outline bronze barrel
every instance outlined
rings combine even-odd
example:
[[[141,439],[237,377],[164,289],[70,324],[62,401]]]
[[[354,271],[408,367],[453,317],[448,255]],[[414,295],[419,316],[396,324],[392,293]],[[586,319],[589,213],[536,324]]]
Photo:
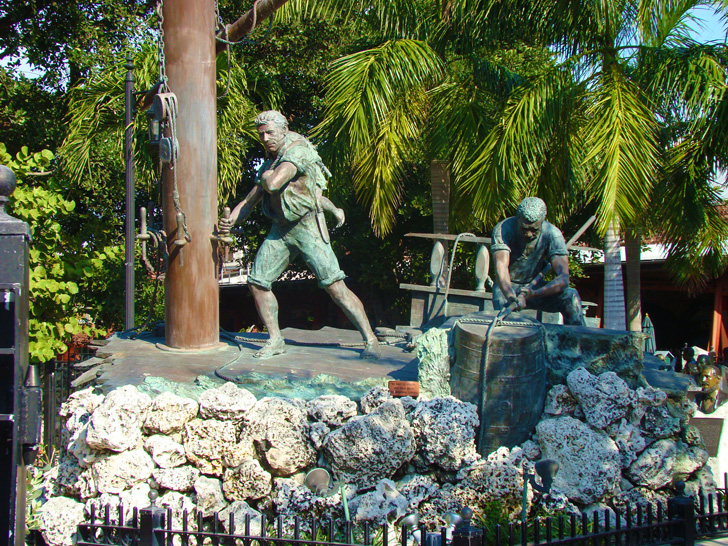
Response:
[[[452,394],[460,400],[472,403],[479,408],[480,425],[477,440],[480,454],[485,456],[501,446],[512,447],[528,439],[543,411],[546,392],[546,370],[544,342],[540,324],[528,318],[511,315],[508,320],[509,325],[500,325],[493,328],[486,346],[487,324],[466,321],[471,320],[489,321],[494,318],[494,313],[476,313],[463,318],[454,328],[455,360],[452,366],[450,383]],[[484,371],[484,381],[481,381],[481,371]],[[485,400],[480,400],[481,390]]]

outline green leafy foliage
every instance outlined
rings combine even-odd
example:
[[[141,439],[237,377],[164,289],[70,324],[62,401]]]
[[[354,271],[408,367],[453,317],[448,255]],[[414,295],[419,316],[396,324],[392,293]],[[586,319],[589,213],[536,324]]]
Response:
[[[47,475],[54,467],[54,457],[41,448],[34,463],[26,468],[26,509],[25,513],[26,521],[26,530],[31,531],[40,529],[41,521],[41,508],[46,499],[47,491],[45,485],[47,482]]]
[[[112,55],[140,37],[145,31],[144,19],[152,10],[154,3],[136,0],[68,0],[60,3],[55,0],[35,0],[31,2],[18,2],[14,0],[0,0],[0,57],[10,60],[16,66],[23,60],[28,62],[42,72],[43,85],[58,88],[74,85],[97,67],[107,63]]]
[[[107,264],[118,256],[122,249],[111,245],[99,250],[92,250],[76,237],[69,236],[62,224],[75,213],[77,203],[64,197],[65,191],[49,169],[55,156],[49,149],[31,153],[25,146],[14,157],[7,153],[5,145],[0,142],[0,162],[14,171],[19,182],[10,199],[10,213],[30,225],[32,237],[29,253],[30,283],[29,350],[32,362],[44,362],[67,350],[66,344],[75,334],[99,334],[85,311],[79,292],[93,285],[92,278],[104,278]]]
[[[23,144],[32,149],[55,149],[63,137],[63,124],[57,122],[63,117],[65,108],[62,96],[38,84],[38,82],[25,77],[4,67],[0,67],[0,133],[11,154],[17,153]]]

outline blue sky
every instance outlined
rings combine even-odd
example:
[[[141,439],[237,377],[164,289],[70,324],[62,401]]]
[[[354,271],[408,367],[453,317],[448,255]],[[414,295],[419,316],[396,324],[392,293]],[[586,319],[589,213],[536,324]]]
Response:
[[[720,19],[712,9],[695,9],[694,14],[698,20],[694,26],[693,38],[697,41],[704,43],[715,41],[720,41],[724,42],[726,40],[725,27],[721,23]]]

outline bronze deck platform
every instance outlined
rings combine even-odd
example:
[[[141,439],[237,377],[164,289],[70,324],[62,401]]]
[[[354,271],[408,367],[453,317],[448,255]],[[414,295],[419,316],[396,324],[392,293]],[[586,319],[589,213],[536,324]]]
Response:
[[[220,383],[230,379],[252,391],[257,395],[282,395],[309,398],[323,394],[340,393],[352,397],[359,396],[376,384],[386,385],[388,380],[417,381],[417,362],[414,353],[407,351],[403,343],[381,345],[382,357],[376,361],[359,359],[362,347],[349,347],[362,342],[357,331],[326,327],[316,331],[287,328],[282,332],[288,342],[287,353],[263,360],[252,358],[267,338],[267,334],[239,333],[237,343],[221,338],[221,347],[207,351],[176,351],[163,349],[164,339],[149,335],[133,338],[121,335],[114,336],[97,351],[97,365],[86,373],[79,383],[94,383],[105,391],[129,384],[137,386],[158,382],[158,378],[168,383],[181,384],[199,383],[200,376]]]

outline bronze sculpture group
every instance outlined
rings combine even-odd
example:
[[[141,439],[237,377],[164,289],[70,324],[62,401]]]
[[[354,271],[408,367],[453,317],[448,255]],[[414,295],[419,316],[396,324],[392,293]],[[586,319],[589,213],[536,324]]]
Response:
[[[254,356],[262,359],[285,353],[286,347],[278,321],[278,302],[272,291],[272,284],[285,270],[293,259],[301,255],[318,280],[319,286],[325,289],[358,330],[365,342],[361,358],[376,359],[380,357],[380,348],[361,301],[344,283],[345,276],[332,249],[324,216],[325,211],[333,215],[339,227],[345,220],[344,212],[323,195],[330,174],[313,146],[305,137],[289,130],[286,117],[276,111],[265,111],[258,115],[255,122],[260,140],[266,149],[267,157],[258,170],[254,186],[242,201],[235,206],[229,218],[219,219],[219,232],[227,235],[234,225],[246,219],[257,204],[261,203],[264,214],[273,221],[271,230],[256,254],[248,282],[259,315],[269,334],[269,339]],[[579,293],[569,286],[568,254],[562,233],[546,220],[546,205],[540,198],[528,197],[521,202],[515,216],[498,223],[494,229],[492,251],[494,257],[496,278],[492,302],[496,310],[515,301],[519,310],[529,308],[561,313],[566,324],[585,325]],[[547,263],[552,267],[556,276],[550,281],[528,286]]]

